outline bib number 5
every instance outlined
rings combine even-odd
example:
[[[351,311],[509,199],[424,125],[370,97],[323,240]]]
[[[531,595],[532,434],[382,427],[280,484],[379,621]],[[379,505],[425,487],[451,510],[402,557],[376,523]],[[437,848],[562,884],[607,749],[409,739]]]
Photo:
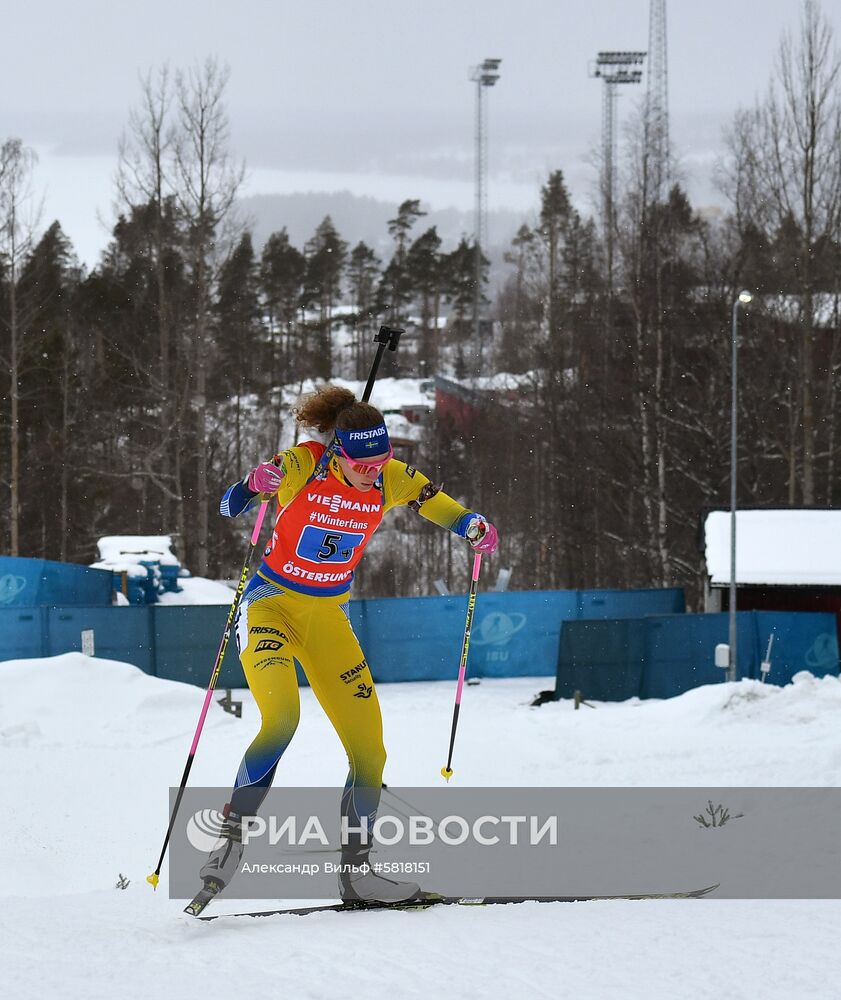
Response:
[[[326,530],[313,525],[306,525],[300,535],[295,553],[301,558],[319,564],[341,564],[351,562],[357,548],[364,540],[365,536],[361,533]]]
[[[318,558],[323,561],[328,561],[337,555],[339,550],[338,543],[341,542],[342,537],[340,533],[326,533],[317,554]]]

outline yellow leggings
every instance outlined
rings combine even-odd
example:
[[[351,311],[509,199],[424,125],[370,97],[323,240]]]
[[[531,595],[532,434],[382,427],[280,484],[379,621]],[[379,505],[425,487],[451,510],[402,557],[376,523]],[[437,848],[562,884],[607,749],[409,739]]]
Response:
[[[379,801],[385,759],[380,708],[371,673],[348,617],[348,595],[312,596],[282,589],[256,574],[244,592],[235,624],[237,645],[246,680],[262,715],[261,729],[245,753],[235,780],[230,810],[245,816],[255,815],[272,782],[278,762],[293,736],[300,718],[300,701],[294,658],[300,662],[313,691],[337,733],[348,756],[349,771],[341,806],[352,830],[366,817],[368,830],[373,823]],[[350,847],[358,846],[358,838],[352,839]]]

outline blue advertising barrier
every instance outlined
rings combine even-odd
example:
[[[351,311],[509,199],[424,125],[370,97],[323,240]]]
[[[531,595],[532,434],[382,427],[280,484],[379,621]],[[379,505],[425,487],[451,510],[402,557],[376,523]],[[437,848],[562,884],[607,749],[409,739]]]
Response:
[[[94,632],[95,656],[103,658],[128,662],[151,674],[156,674],[155,645],[155,627],[150,606],[128,606],[124,607],[44,608],[47,626],[45,655],[50,656],[70,651],[82,651],[81,632],[89,629]]]
[[[33,608],[43,605],[97,605],[110,606],[112,598],[112,575],[110,571],[79,565],[47,560],[0,556],[0,606]]]
[[[44,656],[44,639],[46,635],[46,608],[0,608],[0,661]]]
[[[166,679],[184,681],[204,688],[208,685],[230,608],[226,606],[152,605],[150,609],[155,627],[157,675]],[[232,634],[228,644],[217,684],[218,688],[235,688],[247,686],[237,654],[236,637]]]
[[[675,588],[660,590],[618,591],[555,591],[480,593],[477,598],[470,648],[468,675],[479,677],[551,676],[558,656],[559,622],[592,617],[673,613],[684,611],[684,591]],[[376,681],[387,681],[452,679],[457,676],[467,604],[467,596],[449,597],[392,598],[351,602],[351,620]]]
[[[671,698],[697,686],[724,682],[727,673],[714,665],[714,645],[728,642],[728,614],[686,614],[671,616],[654,616],[641,619],[565,622],[562,626],[556,677],[555,698],[572,698],[577,690],[585,699],[615,701],[631,698]],[[774,634],[768,682],[784,686],[799,670],[807,670],[816,676],[839,675],[839,654],[835,614],[828,612],[738,612],[737,616],[737,677],[760,679],[760,664],[765,655],[770,634]]]
[[[207,685],[229,610],[228,606],[154,605],[147,606],[34,609],[24,620],[9,610],[5,636],[0,638],[0,659],[40,656],[81,649],[81,630],[93,628],[96,655],[130,662],[157,676],[203,686]],[[550,676],[555,672],[561,619],[682,612],[684,595],[680,589],[630,591],[560,591],[480,593],[476,604],[468,674],[481,677]],[[457,597],[393,598],[350,602],[350,618],[377,682],[452,679],[457,675],[467,602],[466,595]],[[220,687],[242,687],[245,683],[232,636],[218,681]]]

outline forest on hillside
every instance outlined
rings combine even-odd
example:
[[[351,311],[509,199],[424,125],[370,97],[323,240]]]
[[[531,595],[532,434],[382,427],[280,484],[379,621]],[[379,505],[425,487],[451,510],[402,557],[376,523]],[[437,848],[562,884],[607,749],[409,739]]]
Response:
[[[483,391],[469,434],[434,416],[424,428],[417,465],[500,526],[499,565],[510,566],[514,589],[684,585],[696,607],[703,576],[697,529],[703,510],[728,503],[732,310],[740,289],[750,289],[754,301],[739,311],[739,505],[835,505],[841,495],[838,374],[841,363],[841,61],[831,29],[816,3],[804,3],[799,32],[782,40],[767,91],[753,106],[734,112],[719,176],[729,209],[715,218],[700,215],[687,195],[675,154],[665,161],[643,104],[631,126],[612,211],[588,217],[575,208],[560,164],[541,185],[537,219],[521,226],[507,251],[507,277],[489,288],[486,261],[468,235],[446,249],[434,226],[424,226],[423,199],[411,191],[387,226],[392,252],[382,258],[363,241],[349,246],[327,215],[301,247],[280,228],[259,247],[235,210],[244,172],[231,147],[225,105],[226,71],[212,59],[190,72],[150,71],[120,142],[117,193],[121,210],[106,251],[90,272],[80,266],[58,220],[38,226],[33,152],[20,137],[0,142],[0,477],[9,494],[0,514],[2,549],[12,554],[91,563],[96,539],[108,533],[174,534],[180,558],[195,574],[224,577],[238,573],[246,527],[218,517],[218,500],[226,486],[291,435],[279,390],[307,379],[365,378],[380,323],[406,326],[405,344],[382,374],[470,380],[499,371],[522,375],[517,393]],[[400,512],[369,571],[360,572],[357,596],[428,593],[446,565],[457,586],[467,561],[441,533]]]

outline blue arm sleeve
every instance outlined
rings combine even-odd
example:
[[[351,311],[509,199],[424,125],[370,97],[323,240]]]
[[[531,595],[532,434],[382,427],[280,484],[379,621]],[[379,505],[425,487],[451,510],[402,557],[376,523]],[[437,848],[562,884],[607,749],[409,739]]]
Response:
[[[487,520],[483,514],[479,514],[476,512],[466,512],[451,529],[453,532],[462,537],[466,537],[467,529],[472,519],[479,516],[482,520]]]
[[[220,507],[220,513],[227,517],[236,517],[251,507],[253,499],[260,494],[252,492],[242,481],[238,481],[228,488],[221,500]]]

